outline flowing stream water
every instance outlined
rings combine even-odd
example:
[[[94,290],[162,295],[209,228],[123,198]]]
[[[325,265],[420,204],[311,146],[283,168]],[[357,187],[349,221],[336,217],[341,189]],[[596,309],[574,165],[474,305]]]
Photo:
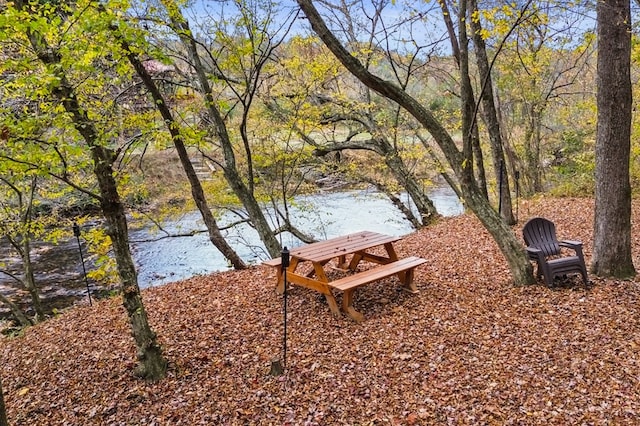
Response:
[[[366,230],[400,236],[413,232],[411,225],[398,211],[387,198],[378,192],[358,191],[346,191],[299,197],[290,209],[290,213],[296,221],[295,226],[319,239],[325,239],[359,231]],[[138,265],[138,279],[141,287],[154,286],[200,274],[229,269],[227,261],[210,242],[206,233],[201,233],[191,237],[161,239],[156,241],[132,243],[134,255]],[[241,225],[228,232],[224,232],[225,238],[242,258],[249,263],[257,263],[270,258],[254,229],[246,225]],[[429,195],[440,214],[447,216],[461,214],[463,210],[462,206],[456,195],[448,188],[440,188],[432,191]],[[177,233],[203,228],[200,212],[192,212],[176,222],[165,224],[165,230]],[[281,245],[291,248],[300,244],[299,240],[289,234],[281,236]],[[131,241],[141,241],[150,236],[151,230],[143,229],[131,233]],[[233,221],[231,216],[220,218],[219,224],[221,228],[225,223]],[[270,214],[270,219],[275,222],[274,215]]]
[[[386,197],[376,191],[350,191],[322,193],[297,198],[289,210],[297,227],[318,239],[325,239],[362,230],[367,230],[400,236],[413,232],[412,227]],[[227,261],[209,241],[207,233],[201,232],[189,237],[160,238],[164,235],[147,227],[130,231],[132,251],[138,270],[138,278],[141,288],[155,286],[201,274],[230,269]],[[56,245],[35,243],[32,250],[37,284],[48,309],[68,306],[81,298],[86,298],[86,289],[77,242],[73,239]],[[269,258],[255,231],[247,225],[241,225],[223,233],[227,240],[247,263],[258,263]],[[439,213],[446,217],[462,214],[463,208],[455,193],[448,188],[435,188],[429,194]],[[164,229],[172,233],[184,233],[204,229],[199,212],[194,211],[177,220],[163,224]],[[0,265],[5,264],[12,273],[21,274],[20,260],[5,242],[0,245]],[[12,279],[0,272],[0,292],[9,297],[18,296],[26,304],[26,292],[16,287]],[[281,238],[282,245],[291,248],[301,243],[291,235],[285,233]],[[230,215],[220,217],[218,222],[221,227],[237,219]],[[275,228],[278,224],[274,215],[266,212]],[[8,311],[0,305],[0,317],[6,316]],[[86,264],[87,269],[91,268],[91,263]]]

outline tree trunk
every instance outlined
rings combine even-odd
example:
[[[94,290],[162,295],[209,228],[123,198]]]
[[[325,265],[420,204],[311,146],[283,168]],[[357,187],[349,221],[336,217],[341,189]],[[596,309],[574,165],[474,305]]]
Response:
[[[112,242],[116,262],[122,285],[123,304],[127,312],[138,353],[137,374],[149,380],[157,380],[165,376],[167,363],[157,342],[155,333],[151,330],[141,297],[135,267],[129,247],[127,222],[124,207],[120,199],[113,171],[114,154],[101,145],[98,130],[85,109],[81,106],[61,64],[62,58],[57,50],[47,45],[46,40],[40,33],[34,31],[28,33],[29,40],[40,61],[55,70],[57,85],[52,88],[52,94],[57,98],[71,118],[75,128],[89,147],[100,192],[100,201],[103,214],[107,222],[107,232]],[[24,10],[25,6],[22,0],[16,0],[17,9]]]
[[[103,147],[94,144],[91,148],[94,164],[94,172],[97,178],[100,189],[102,210],[108,225],[108,234],[112,242],[118,271],[122,282],[122,288],[123,304],[127,312],[136,344],[138,361],[137,374],[148,380],[159,380],[165,376],[167,364],[162,354],[161,348],[157,342],[156,335],[151,329],[140,293],[135,266],[131,255],[128,238],[128,228],[123,204],[121,203],[113,173],[110,153]],[[85,126],[89,125],[85,120]]]
[[[416,229],[434,222],[440,217],[434,204],[422,188],[415,176],[411,171],[394,145],[384,136],[372,117],[368,117],[359,123],[372,135],[379,135],[366,140],[336,142],[326,145],[319,144],[311,137],[298,128],[296,130],[303,140],[316,148],[314,155],[322,157],[330,153],[339,153],[344,150],[356,149],[370,151],[381,157],[384,161],[387,168],[400,186],[404,188],[413,202],[420,216],[419,220],[413,215],[407,217],[407,207],[398,205],[387,188],[380,187],[376,181],[365,176],[364,180],[375,185],[390,198],[395,205],[401,210]],[[270,110],[284,118],[283,114],[271,105]]]
[[[383,159],[388,169],[400,186],[404,188],[415,205],[421,219],[417,220],[415,216],[407,217],[416,229],[433,222],[440,217],[432,201],[424,192],[415,176],[411,172],[395,147],[390,143],[386,137],[380,136],[365,140],[333,143],[329,145],[319,145],[312,138],[298,130],[302,138],[316,148],[315,156],[324,156],[331,152],[340,152],[344,150],[362,150],[371,151]],[[375,185],[391,199],[391,194],[387,188],[381,188],[375,180],[363,175],[364,180]],[[378,133],[373,125],[365,125],[367,130],[372,134]],[[404,214],[406,206],[401,208],[394,202]]]
[[[476,60],[482,84],[480,96],[482,103],[482,111],[489,135],[492,156],[496,181],[498,187],[499,205],[500,214],[507,223],[507,224],[512,225],[516,223],[513,212],[508,175],[506,172],[506,164],[503,150],[503,146],[499,121],[495,102],[493,96],[493,89],[490,66],[487,55],[485,43],[481,35],[482,28],[479,20],[471,18],[470,22],[475,49]],[[477,0],[470,0],[469,5],[470,15],[477,11]]]
[[[627,278],[635,276],[636,272],[631,258],[631,192],[629,176],[631,119],[632,115],[632,91],[630,77],[631,31],[630,0],[602,0],[597,3],[598,52],[597,67],[597,105],[598,111],[596,144],[594,249],[591,268],[596,275],[607,277]]]
[[[2,387],[1,378],[0,381],[0,426],[8,426],[7,414],[6,413],[6,408],[4,400]]]
[[[396,150],[394,150],[384,157],[385,163],[398,182],[407,192],[414,203],[420,215],[420,221],[421,225],[426,226],[435,221],[440,217],[432,201],[424,192],[413,174],[409,171]]]
[[[36,322],[44,321],[45,317],[33,270],[33,265],[31,261],[31,247],[30,249],[32,216],[34,196],[37,184],[37,178],[33,177],[31,182],[31,186],[27,197],[25,193],[6,179],[0,178],[6,184],[11,188],[17,197],[20,214],[19,229],[18,235],[14,237],[7,233],[6,237],[10,243],[18,253],[23,263],[24,279],[20,279],[9,273],[5,272],[8,275],[24,286],[30,296],[35,314]],[[30,325],[30,322],[24,323],[24,315],[21,310],[11,302],[6,299],[4,299],[20,323],[24,325]]]
[[[538,193],[543,191],[542,178],[541,151],[541,113],[538,112],[538,106],[534,103],[530,103],[526,102],[523,111],[525,122],[524,149],[524,156],[525,168],[524,173],[525,181],[524,190],[527,195]]]
[[[35,314],[35,321],[39,322],[45,319],[44,311],[41,302],[39,292],[36,285],[30,253],[30,237],[25,224],[23,224],[23,229],[21,239],[7,236],[10,243],[18,253],[23,263],[24,280],[6,272],[9,275],[22,285],[28,292],[32,303]],[[9,301],[5,299],[7,304],[10,308],[18,320],[23,324],[23,320],[17,316],[19,315],[24,316],[21,310]],[[27,325],[31,324],[29,321]]]
[[[508,167],[510,176],[513,176],[513,185],[516,196],[516,200],[515,204],[516,210],[515,220],[518,220],[517,214],[518,212],[518,198],[522,192],[520,186],[521,171],[524,169],[522,161],[516,152],[508,136],[508,134],[505,130],[504,120],[502,116],[502,107],[498,90],[494,94],[494,104],[496,108],[496,114],[498,121],[501,135],[501,139],[503,146],[503,152],[507,159],[506,163]]]
[[[476,183],[479,189],[485,198],[489,199],[488,191],[488,187],[486,175],[486,170],[484,166],[484,156],[480,141],[479,130],[476,122],[472,126],[472,134],[471,141],[473,149],[473,155],[475,163],[475,173]]]
[[[44,310],[41,303],[39,292],[36,285],[36,281],[34,276],[33,265],[31,261],[29,236],[25,235],[22,242],[22,246],[20,251],[21,257],[24,267],[24,274],[25,272],[24,283],[26,288],[31,298],[36,316],[36,322],[40,322],[45,319]]]
[[[386,195],[392,203],[405,217],[412,225],[416,229],[420,229],[423,225],[422,223],[410,208],[402,202],[402,200],[387,187],[387,186],[380,182],[370,178],[365,178],[365,181],[372,185],[376,187],[378,191]]]
[[[465,204],[476,216],[494,239],[508,263],[510,271],[513,276],[515,285],[526,285],[535,283],[536,279],[533,275],[533,269],[531,264],[522,244],[515,236],[512,230],[476,188],[463,181],[461,187]]]
[[[460,90],[462,117],[462,132],[465,145],[463,152],[467,152],[466,159],[473,157],[476,169],[475,175],[476,183],[481,193],[488,199],[488,191],[484,161],[484,156],[481,147],[475,107],[475,98],[469,74],[469,63],[468,38],[466,30],[466,2],[463,1],[458,9],[458,24],[459,32],[457,37],[454,25],[446,0],[438,1],[441,8],[444,21],[447,28],[449,39],[460,75]]]
[[[512,231],[492,208],[487,199],[482,196],[481,191],[477,188],[464,156],[459,151],[450,135],[435,118],[430,111],[398,86],[388,82],[370,73],[358,60],[348,52],[330,31],[313,5],[311,0],[296,0],[308,19],[313,29],[344,66],[356,77],[371,89],[396,102],[415,118],[432,136],[439,146],[460,183],[465,203],[473,211],[493,237],[507,261],[516,285],[530,284],[535,282],[531,264],[522,245]]]
[[[475,120],[473,120],[475,100],[469,74],[468,41],[466,30],[466,0],[461,0],[460,5],[460,10],[458,18],[458,42],[460,53],[459,63],[460,87],[461,109],[461,124],[463,143],[463,147],[462,151],[463,161],[461,168],[468,177],[473,177],[473,128]]]
[[[205,194],[200,181],[194,169],[185,146],[181,133],[165,100],[159,89],[148,72],[144,67],[137,54],[133,53],[128,43],[118,35],[117,36],[129,60],[154,100],[154,104],[159,111],[170,133],[184,171],[190,184],[192,196],[207,228],[210,241],[238,271],[247,267],[243,260],[227,242],[222,234],[207,202]]]
[[[164,3],[171,16],[173,26],[188,53],[197,76],[201,92],[205,98],[205,103],[210,117],[215,125],[215,133],[222,147],[225,161],[222,167],[226,180],[247,211],[253,225],[270,255],[275,258],[280,255],[281,247],[265,216],[262,208],[247,185],[243,181],[237,167],[232,144],[224,121],[216,105],[209,82],[206,69],[200,57],[197,46],[187,22],[176,5],[171,1],[166,0]]]

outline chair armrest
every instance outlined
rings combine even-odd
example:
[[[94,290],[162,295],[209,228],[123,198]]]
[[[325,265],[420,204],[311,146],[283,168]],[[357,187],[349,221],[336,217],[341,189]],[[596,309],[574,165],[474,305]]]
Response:
[[[569,240],[562,240],[558,243],[562,246],[571,248],[576,247],[582,247],[583,243],[581,241]]]
[[[558,242],[561,247],[567,247],[565,248],[573,249],[579,257],[583,256],[582,250],[583,246],[582,242],[578,241],[570,240],[563,240]]]
[[[543,251],[537,248],[533,247],[525,247],[526,251],[528,254],[530,259],[544,261],[544,256]]]

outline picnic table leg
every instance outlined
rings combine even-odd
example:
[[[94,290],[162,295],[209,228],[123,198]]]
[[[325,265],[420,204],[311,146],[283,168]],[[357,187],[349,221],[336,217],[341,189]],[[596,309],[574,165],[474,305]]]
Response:
[[[276,287],[276,291],[279,295],[284,293],[284,281],[283,272],[281,268],[277,268],[277,274],[276,272],[277,280]]]
[[[357,252],[355,252],[348,266],[348,270],[355,271],[359,263],[363,258],[363,255]]]
[[[341,317],[341,313],[339,307],[335,298],[329,290],[325,295],[326,300],[330,309],[332,313],[335,318],[339,318]]]
[[[356,309],[352,306],[354,297],[355,288],[351,289],[345,290],[343,294],[343,308],[344,312],[358,323],[363,321],[364,317],[362,314],[355,310]]]
[[[329,281],[326,275],[323,266],[328,262],[314,262],[314,267],[313,271],[315,272],[316,279],[322,283],[321,291],[325,296],[327,303],[335,318],[340,318],[341,315],[339,307],[332,292],[326,284]]]
[[[314,268],[309,271],[306,275],[308,277],[313,277],[315,274],[317,277],[317,267],[318,266],[314,265]],[[323,268],[325,264],[329,262],[329,260],[325,260],[327,261],[319,262],[319,263]]]
[[[385,243],[384,246],[389,258],[390,262],[394,262],[398,260],[399,260],[397,253],[396,253],[392,243]]]
[[[403,289],[413,294],[419,293],[416,285],[413,281],[414,275],[414,268],[409,269],[409,270],[402,272],[398,274],[398,278],[400,279],[403,284]]]
[[[413,280],[414,275],[413,274],[414,269],[413,268],[406,271],[399,272],[397,275],[398,279],[403,283],[403,289],[413,294],[417,293],[419,292]],[[399,259],[391,242],[384,245],[391,263]]]

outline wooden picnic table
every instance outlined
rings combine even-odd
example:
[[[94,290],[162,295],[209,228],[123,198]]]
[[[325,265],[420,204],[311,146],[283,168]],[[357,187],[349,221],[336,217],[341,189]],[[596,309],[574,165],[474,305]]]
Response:
[[[334,289],[343,291],[343,309],[345,313],[358,322],[362,321],[363,315],[352,307],[354,293],[357,287],[394,275],[398,276],[404,288],[412,293],[418,292],[413,280],[413,269],[427,260],[417,257],[399,259],[393,246],[401,237],[393,236],[367,231],[355,233],[290,249],[290,262],[286,272],[287,282],[296,285],[312,289],[324,294],[330,309],[335,316],[340,316],[340,311],[332,291]],[[381,265],[374,268],[352,274],[330,282],[325,272],[325,265],[333,259],[337,259],[337,268],[344,271],[355,272],[360,262],[364,260]],[[284,270],[281,266],[281,258],[276,258],[263,263],[276,268],[277,281],[276,288],[281,295],[284,290]],[[378,247],[384,247],[385,255],[371,253],[370,250]],[[305,273],[300,271],[300,267],[306,264],[312,268]]]

